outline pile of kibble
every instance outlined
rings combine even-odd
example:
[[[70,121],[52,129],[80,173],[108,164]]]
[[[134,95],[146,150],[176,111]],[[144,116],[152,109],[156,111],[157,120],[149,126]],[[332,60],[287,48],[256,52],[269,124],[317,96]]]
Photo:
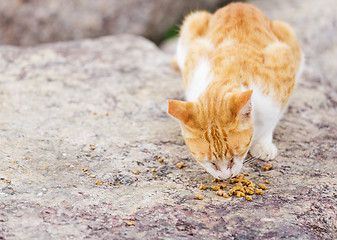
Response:
[[[241,197],[245,197],[249,201],[253,201],[252,195],[256,194],[257,195],[263,195],[265,190],[268,188],[263,183],[256,184],[246,177],[248,174],[243,175],[238,175],[228,181],[217,180],[216,178],[212,181],[216,184],[211,185],[211,189],[216,192],[216,194],[225,198],[228,198],[232,196]],[[206,190],[207,186],[201,184],[197,186],[201,190]],[[197,193],[195,195],[196,198],[201,200],[204,197]],[[266,169],[262,169],[265,171],[271,170],[271,165]],[[264,183],[269,184],[269,180],[265,180]]]

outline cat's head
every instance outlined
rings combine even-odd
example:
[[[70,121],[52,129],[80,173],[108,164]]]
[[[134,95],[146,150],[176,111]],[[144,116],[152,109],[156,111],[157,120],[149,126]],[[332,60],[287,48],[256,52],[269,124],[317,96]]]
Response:
[[[242,167],[244,159],[249,149],[253,134],[253,126],[251,114],[251,99],[252,89],[244,92],[231,94],[227,94],[221,100],[207,96],[200,97],[197,102],[186,102],[175,100],[169,100],[168,113],[181,121],[182,134],[188,147],[196,160],[211,174],[215,177],[221,179],[226,179],[234,176],[238,174]]]

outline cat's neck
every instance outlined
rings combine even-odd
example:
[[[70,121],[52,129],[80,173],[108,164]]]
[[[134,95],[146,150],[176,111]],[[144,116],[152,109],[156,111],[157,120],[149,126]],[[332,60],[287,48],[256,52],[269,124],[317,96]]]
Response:
[[[208,86],[205,90],[200,96],[199,99],[204,102],[211,101],[219,102],[225,100],[227,95],[243,92],[244,90],[242,86],[240,85],[240,81],[232,81],[229,79],[219,79],[217,78],[210,82]]]

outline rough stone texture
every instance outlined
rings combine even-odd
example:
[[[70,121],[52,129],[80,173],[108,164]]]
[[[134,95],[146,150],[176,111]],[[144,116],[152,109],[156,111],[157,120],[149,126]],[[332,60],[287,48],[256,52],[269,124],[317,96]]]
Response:
[[[163,35],[170,27],[181,19],[185,14],[194,9],[204,9],[213,10],[219,6],[229,1],[222,0],[177,0],[173,1],[169,0],[101,0],[97,1],[89,0],[19,0],[0,0],[0,44],[5,44],[27,46],[50,42],[61,41],[84,38],[90,38],[120,33],[130,33],[143,35],[157,42],[163,39]]]
[[[287,20],[295,26],[307,55],[307,67],[288,111],[276,129],[275,138],[280,154],[273,162],[273,170],[266,172],[261,171],[262,161],[257,161],[244,167],[243,172],[248,172],[252,181],[261,182],[267,178],[271,182],[263,196],[254,196],[252,203],[240,198],[223,199],[210,190],[202,191],[196,187],[200,182],[210,187],[212,178],[195,163],[184,144],[177,122],[166,114],[166,99],[183,99],[181,76],[171,68],[171,56],[161,51],[153,44],[143,38],[123,35],[98,39],[56,44],[24,49],[9,47],[0,47],[0,162],[0,239],[228,239],[337,239],[336,213],[337,209],[336,149],[337,133],[337,93],[333,87],[336,55],[335,47],[337,43],[335,35],[326,36],[331,25],[336,23],[336,7],[333,0],[325,2],[324,9],[318,1],[298,1],[288,0],[274,5],[265,1],[253,1],[272,17]],[[316,20],[321,24],[313,24],[309,21],[308,10]],[[179,169],[174,166],[181,161],[185,162],[187,168]],[[202,201],[194,198],[195,192],[206,195]],[[165,162],[157,162],[157,156],[161,156]],[[133,219],[134,225],[127,225]]]

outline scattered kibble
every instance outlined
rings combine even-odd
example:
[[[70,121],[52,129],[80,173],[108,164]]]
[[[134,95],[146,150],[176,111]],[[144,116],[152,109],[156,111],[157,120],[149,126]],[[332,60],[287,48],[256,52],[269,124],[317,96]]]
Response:
[[[177,163],[176,167],[180,169],[186,167],[186,164],[182,162],[178,162],[180,163]]]
[[[247,195],[246,194],[246,198],[248,201],[252,201],[252,197]]]
[[[162,158],[158,158],[158,160],[161,164],[164,160]]]
[[[269,180],[265,180],[265,183],[268,184],[271,182]]]
[[[217,195],[222,196],[225,194],[226,194],[226,192],[221,190],[218,190],[216,193]]]
[[[220,180],[216,178],[215,178],[211,181],[214,182],[220,182]]]
[[[242,174],[235,177],[229,180],[224,182],[223,180],[213,179],[212,183],[217,183],[210,186],[210,187],[216,194],[225,198],[229,198],[231,196],[235,196],[239,198],[241,197],[245,197],[247,201],[252,201],[252,195],[256,194],[261,195],[265,194],[263,190],[265,190],[268,188],[263,184],[258,184],[258,185],[254,183],[249,179],[244,176],[248,176],[248,173],[245,174]],[[200,190],[204,190],[208,188],[204,185],[199,183],[198,187]],[[264,182],[269,183],[269,179],[267,182],[267,180]]]
[[[255,189],[256,193],[257,194],[262,195],[265,193],[261,190],[263,189],[259,189],[257,188]]]
[[[136,175],[137,175],[141,172],[139,171],[134,171],[133,173]]]
[[[86,174],[89,176],[87,177],[96,178],[96,175],[94,175],[90,173]]]
[[[127,222],[127,225],[130,226],[134,225],[134,221],[131,221]]]
[[[83,167],[82,172],[84,172],[84,173],[88,171],[88,168],[84,168]]]
[[[91,150],[95,150],[96,146],[95,148],[95,145],[90,144],[90,146]]]
[[[223,193],[222,197],[223,196],[225,198],[229,198],[229,195],[227,193]]]
[[[266,171],[270,171],[268,170],[272,169],[272,165],[270,164],[267,165],[262,167],[263,170]]]
[[[195,194],[195,198],[196,198],[200,200],[204,199],[203,198],[202,196],[197,193]]]
[[[97,185],[103,185],[105,183],[102,181],[98,181],[98,180],[94,183]]]
[[[250,189],[249,189],[245,192],[249,195],[253,195],[255,190],[252,188]]]
[[[239,197],[244,197],[245,195],[243,192],[239,191],[237,191],[236,196]]]
[[[220,190],[220,186],[219,185],[215,186],[216,185],[211,185],[211,188],[215,191],[216,191]]]
[[[1,181],[5,183],[11,183],[11,180],[6,180],[8,179],[1,178]]]
[[[150,170],[153,172],[156,172],[156,169],[154,168]]]

